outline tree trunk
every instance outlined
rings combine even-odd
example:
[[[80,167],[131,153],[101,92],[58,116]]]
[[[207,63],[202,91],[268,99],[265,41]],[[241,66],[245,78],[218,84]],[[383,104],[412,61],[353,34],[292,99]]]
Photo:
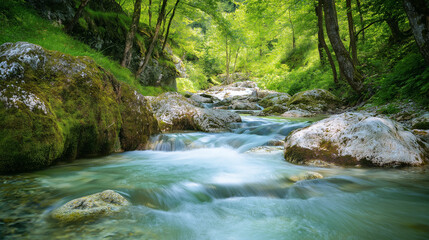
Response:
[[[429,64],[429,7],[427,1],[423,0],[404,0],[404,5],[412,30],[414,36],[421,53],[428,64]]]
[[[82,0],[81,3],[78,8],[73,18],[69,24],[67,26],[65,30],[67,31],[65,32],[71,33],[75,25],[78,21],[84,9],[90,0]]]
[[[177,0],[174,6],[172,14],[169,20],[168,27],[167,25],[167,30],[164,40],[162,48],[163,51],[166,45],[170,29],[172,21],[174,17],[176,9],[180,1],[181,0]]]
[[[401,42],[404,38],[405,36],[401,30],[400,31],[398,20],[393,17],[389,17],[385,20],[388,25],[390,30],[391,30],[393,40],[396,42]]]
[[[324,45],[323,47],[323,42],[325,41],[324,37],[323,24],[323,17],[322,6],[323,8],[322,1],[324,0],[319,0],[317,5],[315,9],[317,18],[318,18],[318,47],[319,57],[322,65],[325,65],[326,63],[325,57],[324,57],[323,53]]]
[[[162,0],[162,4],[160,13],[158,17],[154,35],[151,43],[144,58],[140,61],[139,67],[136,73],[136,78],[144,71],[148,64],[153,52],[156,43],[158,39],[159,34],[161,25],[164,18],[166,5],[168,0]]]
[[[328,36],[337,58],[339,65],[340,69],[340,73],[342,73],[349,84],[356,92],[361,93],[363,86],[363,78],[361,74],[357,70],[354,65],[352,60],[340,37],[339,33],[339,29],[336,10],[335,4],[335,0],[324,0],[325,23],[327,31]]]
[[[141,6],[142,0],[136,0],[135,3],[134,7],[134,11],[132,21],[129,32],[128,32],[125,45],[124,52],[123,61],[122,59],[121,65],[122,67],[126,67],[130,64],[132,57],[132,49],[136,32],[138,27],[141,13]]]
[[[360,0],[356,0],[357,7],[359,14],[360,18],[361,28],[363,29],[362,32],[362,41],[365,42],[365,30],[364,32],[365,23],[363,18],[363,14],[361,8]],[[356,39],[357,41],[357,36]]]
[[[149,22],[148,21],[149,28],[151,27],[152,13],[151,6],[152,8],[152,0],[149,0],[148,12]]]
[[[225,51],[226,55],[225,63],[226,65],[226,83],[228,84],[230,83],[229,66],[229,59],[228,42],[228,36],[226,36],[226,42],[225,40],[226,46],[226,53]]]
[[[323,23],[323,6],[322,1],[324,0],[319,0],[316,8],[316,12],[318,19],[318,32],[319,52],[322,64],[324,64],[325,61],[323,55],[323,51],[324,49],[326,53],[333,73],[333,77],[334,83],[338,84],[338,78],[335,64],[330,51],[326,43],[324,34]]]
[[[290,9],[289,10],[289,20],[291,25],[292,35],[292,46],[294,50],[296,47],[295,31],[293,22],[291,18]]]
[[[354,24],[352,11],[351,4],[351,0],[346,0],[347,15],[348,21],[349,36],[350,40],[350,44],[352,55],[353,64],[356,66],[358,65],[357,50],[356,42],[355,37],[355,29]]]
[[[236,69],[236,65],[239,53],[240,47],[239,45],[236,52],[236,54],[234,62],[233,73],[235,73]]]
[[[170,9],[165,16],[164,20],[162,24],[162,30],[160,35],[163,36],[165,31],[165,26],[167,21],[165,21],[166,17],[167,19],[170,14],[172,10],[173,9]]]

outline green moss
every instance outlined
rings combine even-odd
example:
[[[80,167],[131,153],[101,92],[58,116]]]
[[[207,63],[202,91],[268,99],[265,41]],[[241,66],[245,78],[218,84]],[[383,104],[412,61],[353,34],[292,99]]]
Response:
[[[69,160],[85,156],[104,155],[116,151],[119,137],[126,150],[142,149],[150,135],[159,132],[157,122],[149,108],[145,99],[131,87],[125,84],[120,84],[113,76],[96,65],[94,61],[86,57],[74,57],[57,52],[45,51],[47,61],[44,66],[35,70],[23,63],[18,61],[25,69],[25,74],[22,80],[13,78],[0,82],[0,89],[4,89],[2,96],[8,99],[0,101],[0,172],[8,172],[32,170],[48,166],[59,160]],[[46,106],[46,113],[35,107],[31,110],[23,101],[29,99],[29,94],[33,95]],[[16,99],[18,95],[18,102],[9,99]]]

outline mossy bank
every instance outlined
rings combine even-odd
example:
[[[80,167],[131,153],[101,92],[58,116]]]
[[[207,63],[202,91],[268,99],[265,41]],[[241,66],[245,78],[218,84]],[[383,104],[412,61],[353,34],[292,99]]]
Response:
[[[6,43],[0,46],[0,172],[12,172],[27,171],[46,167],[59,160],[70,160],[85,156],[105,155],[120,150],[142,149],[150,135],[159,132],[158,125],[144,97],[127,85],[119,82],[109,73],[99,66],[91,59],[87,57],[74,57],[57,52],[46,50],[39,46],[23,42],[16,43]]]

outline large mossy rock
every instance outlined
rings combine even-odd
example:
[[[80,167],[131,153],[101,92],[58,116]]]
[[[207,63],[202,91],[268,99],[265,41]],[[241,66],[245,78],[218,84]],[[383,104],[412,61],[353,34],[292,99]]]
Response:
[[[325,112],[334,111],[340,104],[340,100],[334,95],[327,90],[319,89],[311,90],[301,92],[296,94],[288,101],[287,105],[290,110],[296,110],[300,109],[305,110],[312,112]]]
[[[306,128],[298,130],[292,133],[286,138],[285,147],[285,159],[290,162],[300,164],[329,166],[329,165],[352,166],[367,166],[386,167],[409,166],[418,166],[424,164],[427,159],[427,149],[424,149],[424,144],[414,135],[410,131],[406,131],[399,123],[391,120],[358,113],[346,113],[344,114],[336,115],[318,122]]]
[[[125,207],[130,205],[129,201],[127,200],[119,194],[111,190],[107,190],[102,192],[76,199],[70,201],[60,207],[51,212],[51,217],[61,223],[78,223],[84,221],[90,220],[94,220],[99,218],[109,216],[121,211]]]
[[[265,108],[261,114],[264,115],[279,115],[291,110],[294,110],[306,112],[310,112],[311,114],[315,114],[330,113],[335,112],[340,105],[340,100],[334,95],[327,90],[319,89],[315,89],[298,93],[291,97],[285,93],[277,93],[271,94],[259,101],[259,104]]]
[[[289,94],[285,93],[271,93],[259,101],[259,103],[262,107],[266,108],[271,107],[275,105],[286,105],[290,99],[291,97]]]
[[[32,170],[42,168],[50,165],[57,160],[69,160],[84,156],[105,155],[119,149],[121,141],[127,151],[143,146],[150,134],[159,132],[157,125],[149,106],[145,101],[143,96],[139,94],[126,85],[119,83],[112,75],[96,65],[94,61],[87,57],[74,57],[53,51],[48,51],[39,46],[23,42],[16,43],[6,43],[0,46],[0,172],[11,172]]]
[[[422,115],[421,116],[416,118],[411,121],[413,130],[414,129],[422,129],[426,130],[429,129],[429,113],[426,113]]]
[[[198,107],[199,104],[190,99],[188,99],[177,93],[168,92],[170,93],[165,93],[151,100],[151,106],[160,124],[161,130],[165,131],[180,130],[192,130],[208,132],[225,131],[228,127],[229,123],[242,121],[239,115],[235,113],[222,110],[206,109]]]

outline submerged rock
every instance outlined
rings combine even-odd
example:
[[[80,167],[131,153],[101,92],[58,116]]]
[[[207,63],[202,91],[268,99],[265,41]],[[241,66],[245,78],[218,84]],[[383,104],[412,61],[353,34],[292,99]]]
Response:
[[[345,166],[369,166],[386,167],[409,166],[418,166],[423,164],[428,159],[425,155],[425,151],[421,146],[420,140],[410,132],[405,130],[399,123],[391,120],[358,113],[344,113],[346,114],[335,115],[314,124],[306,128],[298,130],[292,133],[286,138],[285,149],[285,159],[290,162],[294,163],[303,164],[326,163],[326,165],[333,164]]]
[[[283,151],[283,146],[260,146],[258,147],[254,147],[247,151],[247,153],[260,153],[264,154],[267,153],[271,153],[281,151]]]
[[[102,217],[109,216],[118,212],[122,210],[125,206],[129,206],[131,204],[126,199],[119,194],[111,190],[107,190],[105,191],[80,198],[72,200],[68,202],[62,206],[54,210],[51,214],[52,218],[56,220],[61,223],[68,223],[77,222],[96,219]]]
[[[240,116],[235,113],[223,110],[199,108],[196,102],[186,98],[179,94],[169,92],[171,93],[164,93],[150,101],[156,116],[160,123],[160,126],[163,131],[180,130],[194,130],[208,132],[228,130],[228,124],[234,122],[240,122],[241,120]]]
[[[33,170],[49,166],[58,160],[71,160],[84,156],[105,155],[120,149],[122,143],[125,150],[132,150],[140,148],[145,144],[150,134],[159,132],[156,121],[144,97],[125,84],[121,84],[109,73],[95,64],[93,60],[87,57],[74,57],[54,51],[49,51],[31,43],[17,42],[0,45],[0,172],[12,172]]]
[[[304,180],[322,179],[323,177],[323,175],[319,173],[310,171],[309,171],[302,174],[292,176],[288,179],[291,181],[296,182]]]

